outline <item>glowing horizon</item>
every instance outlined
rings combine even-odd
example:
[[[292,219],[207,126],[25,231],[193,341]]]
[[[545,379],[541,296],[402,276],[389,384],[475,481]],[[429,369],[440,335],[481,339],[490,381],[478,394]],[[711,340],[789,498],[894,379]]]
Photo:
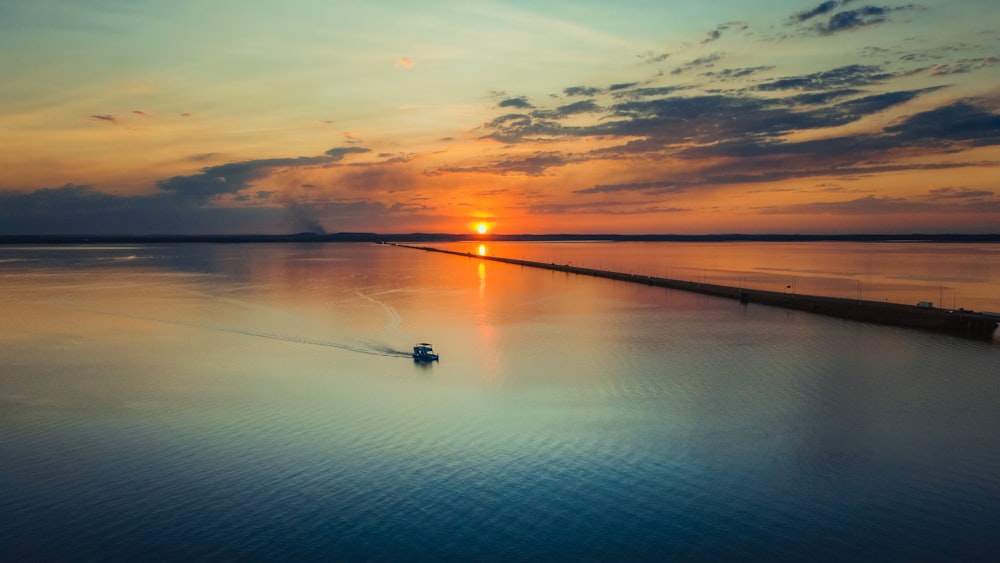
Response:
[[[767,9],[733,1],[681,7],[638,1],[610,7],[572,3],[482,2],[420,5],[386,2],[341,6],[310,0],[224,11],[203,3],[145,0],[126,10],[61,1],[0,7],[0,65],[7,87],[0,95],[0,234],[207,234],[317,232],[430,232],[549,233],[1000,233],[1000,34],[996,9],[986,0],[864,6],[844,0],[772,3]]]

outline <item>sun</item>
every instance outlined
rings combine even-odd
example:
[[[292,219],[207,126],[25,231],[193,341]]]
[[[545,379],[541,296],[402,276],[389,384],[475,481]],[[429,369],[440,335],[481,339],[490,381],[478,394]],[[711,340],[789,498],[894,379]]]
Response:
[[[476,232],[480,234],[486,234],[488,231],[488,224],[486,223],[477,223],[475,227]]]

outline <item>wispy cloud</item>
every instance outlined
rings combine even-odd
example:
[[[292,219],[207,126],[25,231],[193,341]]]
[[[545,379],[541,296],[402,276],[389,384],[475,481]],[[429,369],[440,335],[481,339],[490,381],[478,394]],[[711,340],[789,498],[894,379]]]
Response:
[[[696,58],[670,71],[672,75],[678,75],[694,69],[701,68],[713,67],[715,63],[724,58],[724,54],[720,52],[716,52],[706,56]]]

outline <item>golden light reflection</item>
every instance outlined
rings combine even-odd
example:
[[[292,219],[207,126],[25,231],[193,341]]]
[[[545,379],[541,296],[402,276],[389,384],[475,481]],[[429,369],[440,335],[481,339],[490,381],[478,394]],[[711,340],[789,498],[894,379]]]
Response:
[[[485,245],[481,244],[478,247],[477,251],[479,256],[486,256],[487,254],[487,248]],[[480,264],[481,268],[484,265]]]

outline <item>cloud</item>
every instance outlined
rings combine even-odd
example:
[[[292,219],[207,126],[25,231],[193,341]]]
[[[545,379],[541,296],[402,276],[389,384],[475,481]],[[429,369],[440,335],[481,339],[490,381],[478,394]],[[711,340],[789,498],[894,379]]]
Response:
[[[29,192],[0,192],[0,223],[4,234],[63,234],[67,235],[96,234],[113,235],[193,232],[199,233],[288,232],[288,225],[282,210],[262,208],[226,208],[195,205],[190,201],[164,193],[138,196],[122,196],[98,192],[91,187],[70,184],[59,188],[44,188]]]
[[[395,61],[395,68],[413,68],[416,64],[410,59],[405,57],[401,57]]]
[[[719,40],[725,31],[735,28],[739,31],[743,31],[748,29],[749,25],[741,21],[733,21],[718,25],[715,29],[709,31],[700,43],[705,44]]]
[[[626,183],[620,184],[602,185],[598,185],[588,188],[576,190],[572,193],[582,194],[585,195],[590,194],[609,193],[632,192],[639,192],[652,195],[667,193],[681,193],[689,190],[692,184],[673,181],[656,181],[652,182]]]
[[[439,175],[445,173],[484,173],[501,175],[518,174],[529,176],[543,176],[549,168],[564,166],[575,159],[556,153],[550,153],[538,152],[533,155],[522,158],[514,158],[498,160],[483,166],[475,167],[452,167],[442,168],[427,174],[432,175]]]
[[[199,202],[204,202],[223,194],[236,194],[250,187],[254,181],[268,176],[273,168],[322,165],[341,161],[348,154],[369,152],[370,149],[358,147],[337,147],[326,151],[323,156],[288,158],[261,159],[229,163],[205,168],[198,174],[182,176],[175,176],[157,183],[159,189],[184,199]]]
[[[567,96],[571,97],[574,96],[593,96],[598,94],[602,91],[598,88],[581,86],[572,86],[564,89],[563,93]]]
[[[610,201],[576,201],[572,203],[554,203],[548,202],[527,204],[520,208],[528,214],[547,215],[590,215],[597,214],[607,216],[625,216],[646,215],[683,212],[690,211],[690,208],[670,207],[661,205],[656,202]]]
[[[944,188],[933,189],[929,191],[928,199],[941,200],[963,200],[968,199],[979,200],[983,198],[992,198],[995,192],[988,190],[976,190],[965,188],[960,188],[946,187]]]
[[[725,81],[735,79],[747,77],[757,73],[769,71],[775,68],[773,65],[761,65],[761,66],[738,68],[730,68],[717,71],[708,71],[701,74],[704,76]]]
[[[361,154],[371,152],[371,150],[363,147],[335,147],[324,152],[324,154],[330,157],[334,161],[339,161],[349,154]]]
[[[976,106],[973,100],[965,100],[914,115],[897,125],[888,127],[884,131],[893,134],[899,143],[912,144],[919,142],[944,141],[970,142],[975,145],[1000,145],[1000,114],[993,113]]]
[[[608,92],[615,92],[628,89],[638,85],[638,82],[629,82],[627,83],[621,83],[611,84],[608,88]]]
[[[624,93],[620,92],[615,95],[619,97],[626,95],[631,96],[643,97],[664,96],[688,89],[688,86],[680,86],[674,85],[672,86],[652,87],[640,88],[634,89]]]
[[[597,105],[594,100],[582,100],[566,105],[560,106],[553,110],[536,110],[531,114],[535,117],[543,119],[562,119],[568,116],[577,114],[598,112],[602,110],[601,106]]]
[[[710,67],[714,66],[714,63],[724,58],[723,53],[718,52],[705,56],[694,59],[671,71],[671,75],[678,75],[696,68],[703,67]]]
[[[637,57],[641,58],[645,63],[649,64],[653,64],[661,62],[672,56],[668,53],[664,52],[647,51],[647,52],[637,55]]]
[[[935,76],[940,76],[967,73],[983,68],[986,68],[1000,63],[1000,58],[996,57],[985,57],[983,58],[973,58],[963,59],[949,63],[936,65],[929,69],[929,73]]]
[[[117,123],[117,119],[114,115],[108,114],[96,114],[88,116],[90,120],[112,123]]]
[[[588,99],[550,110],[538,109],[530,115],[508,113],[484,125],[488,132],[484,137],[507,143],[564,137],[621,137],[630,139],[626,145],[616,148],[599,149],[606,155],[616,152],[637,154],[663,150],[676,145],[678,151],[762,150],[773,146],[777,137],[796,130],[822,129],[844,125],[914,99],[929,89],[893,92],[853,98],[846,90],[837,90],[827,96],[817,96],[804,100],[795,95],[785,98],[764,98],[738,94],[726,95],[720,94],[693,96],[633,97],[604,107]],[[562,125],[559,121],[569,115],[594,114],[593,123],[573,126]],[[706,143],[706,147],[691,147],[691,143]],[[804,107],[806,101],[813,105]]]
[[[504,108],[511,107],[521,109],[529,109],[534,107],[527,99],[525,96],[519,96],[517,97],[509,98],[502,100],[498,103],[498,107]]]
[[[812,90],[816,91],[847,88],[855,88],[885,82],[897,75],[883,70],[879,65],[865,65],[853,64],[811,74],[787,77],[759,84],[755,88],[762,91],[797,90]]]
[[[823,35],[830,35],[836,33],[855,30],[888,22],[888,15],[894,12],[923,9],[913,4],[894,7],[870,5],[848,10],[839,10],[854,0],[828,0],[817,5],[811,9],[796,13],[789,18],[792,24],[801,24],[820,17],[826,17],[825,21],[812,24],[807,30]]]
[[[838,7],[849,2],[851,0],[828,0],[810,9],[794,14],[791,18],[798,22],[804,22],[818,16],[830,13]]]
[[[828,202],[815,202],[777,206],[769,206],[758,209],[765,214],[777,214],[840,215],[846,216],[873,215],[912,214],[914,213],[933,214],[944,212],[973,213],[1000,211],[1000,201],[992,201],[984,203],[952,203],[938,204],[904,198],[892,198],[870,195],[865,197],[851,200]]]

